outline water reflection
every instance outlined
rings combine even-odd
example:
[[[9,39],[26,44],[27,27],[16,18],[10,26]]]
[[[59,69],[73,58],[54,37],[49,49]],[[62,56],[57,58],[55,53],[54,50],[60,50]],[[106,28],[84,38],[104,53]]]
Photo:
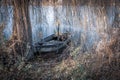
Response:
[[[33,41],[34,43],[40,41],[41,39],[54,33],[56,33],[57,29],[56,30],[56,26],[57,28],[56,23],[58,19],[60,23],[60,31],[61,33],[69,31],[72,34],[73,38],[74,45],[83,44],[89,49],[94,43],[96,41],[99,39],[99,32],[104,32],[104,31],[108,26],[112,25],[114,18],[115,15],[114,6],[112,7],[107,7],[106,13],[104,12],[105,10],[105,8],[98,6],[99,7],[87,6],[77,6],[76,8],[72,6],[66,7],[68,6],[40,6],[42,7],[34,6],[30,6],[30,18],[32,27],[32,31]],[[11,8],[8,8],[9,16],[8,20],[6,24],[6,27],[4,31],[7,38],[8,36],[8,39],[12,32],[12,16],[13,12],[10,13],[9,10],[11,10]],[[83,37],[86,36],[86,38]],[[76,9],[77,11],[74,10]]]
[[[12,25],[13,19],[12,21],[13,17],[13,13],[12,6],[6,6],[8,7],[2,6],[0,8],[0,24],[4,24],[5,26],[5,28],[3,32],[4,34],[5,39],[9,39],[12,34],[12,29],[13,23]]]

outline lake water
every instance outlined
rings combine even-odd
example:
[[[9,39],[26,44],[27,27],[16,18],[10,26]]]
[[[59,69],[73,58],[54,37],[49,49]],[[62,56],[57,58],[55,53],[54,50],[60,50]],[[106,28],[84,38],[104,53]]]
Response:
[[[69,6],[70,7],[64,6],[40,6],[42,7],[34,6],[30,6],[29,9],[31,25],[32,25],[32,31],[33,43],[39,42],[40,40],[41,39],[57,32],[57,24],[59,21],[60,25],[60,31],[61,33],[66,32],[70,32],[73,38],[74,45],[83,44],[85,44],[89,50],[91,47],[95,42],[99,40],[100,32],[104,32],[109,25],[110,27],[113,23],[113,22],[115,15],[115,8],[114,6],[110,7],[111,6],[107,7],[107,9],[106,11],[104,7],[97,6],[99,7],[89,6],[75,6],[77,7]],[[6,16],[4,8],[6,7],[1,7],[0,10],[0,23],[5,22],[6,27],[4,31],[4,36],[5,34],[6,39],[9,39],[12,33],[12,29],[13,23],[12,25],[13,19],[13,12],[12,7],[7,7],[8,14]]]

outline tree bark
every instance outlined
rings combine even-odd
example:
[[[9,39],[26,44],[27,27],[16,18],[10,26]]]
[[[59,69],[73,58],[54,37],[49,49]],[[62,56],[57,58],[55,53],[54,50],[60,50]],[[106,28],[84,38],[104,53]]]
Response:
[[[13,4],[14,14],[13,13],[14,18],[13,31],[13,37],[14,43],[18,44],[14,46],[15,50],[14,52],[21,55],[23,57],[28,56],[26,55],[30,54],[32,55],[32,53],[33,55],[32,50],[28,53],[27,54],[28,49],[27,48],[33,49],[32,48],[32,33],[30,21],[29,12],[29,0],[13,0]]]

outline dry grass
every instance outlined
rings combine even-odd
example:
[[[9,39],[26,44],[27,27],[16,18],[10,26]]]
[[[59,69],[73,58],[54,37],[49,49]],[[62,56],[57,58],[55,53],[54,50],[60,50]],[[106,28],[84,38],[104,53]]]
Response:
[[[66,50],[64,50],[62,54],[55,54],[51,53],[43,55],[36,56],[32,61],[25,63],[24,67],[20,70],[19,70],[14,66],[18,66],[17,65],[13,63],[20,63],[19,62],[15,62],[14,58],[12,56],[8,56],[3,50],[5,56],[1,57],[2,62],[3,61],[4,67],[0,65],[0,78],[4,80],[12,79],[19,80],[20,78],[23,80],[29,79],[34,80],[49,80],[47,79],[54,80],[119,80],[120,78],[119,73],[120,75],[120,45],[118,44],[120,40],[119,39],[119,34],[117,33],[113,34],[111,34],[111,39],[108,41],[107,42],[104,36],[101,41],[98,43],[96,48],[94,48],[94,51],[96,52],[87,52],[83,53],[81,52],[82,47],[80,46],[76,48],[70,47],[66,48]],[[114,35],[117,34],[118,34],[118,35]],[[74,50],[69,50],[72,49]],[[112,53],[112,58],[111,56]]]
[[[0,79],[7,80],[20,80],[18,79],[25,80],[119,80],[120,78],[119,73],[120,75],[120,33],[120,29],[116,29],[118,28],[108,30],[108,33],[104,33],[105,29],[106,26],[107,28],[107,23],[105,11],[105,7],[100,7],[96,12],[97,17],[96,20],[98,28],[97,29],[98,34],[101,34],[101,40],[94,46],[98,46],[93,50],[96,52],[90,52],[88,51],[84,53],[81,52],[83,46],[80,46],[70,51],[68,50],[72,48],[68,48],[67,50],[63,51],[63,54],[53,54],[39,55],[39,56],[34,58],[34,60],[27,62],[21,70],[19,70],[15,67],[18,65],[14,63],[19,63],[19,60],[15,60],[17,59],[11,55],[8,56],[8,53],[5,52],[1,50],[2,55],[2,57],[0,53]],[[87,31],[86,24],[87,24],[86,20],[87,21],[86,17],[83,21],[83,25],[86,31]],[[86,38],[85,36],[88,34],[84,34],[83,37],[83,44],[85,44]],[[85,0],[81,0],[81,3],[85,4],[84,1]],[[107,38],[109,34],[110,39],[108,41]],[[72,0],[69,1],[73,1],[73,5],[77,4]],[[97,3],[100,3],[101,0],[98,0]],[[67,3],[69,0],[67,1],[63,0]],[[93,22],[90,22],[90,24],[93,24]],[[80,2],[77,0],[76,0],[76,2]],[[112,5],[112,1],[115,2],[112,0],[111,3]],[[89,16],[89,12],[87,15]],[[95,0],[92,2],[94,3]],[[102,35],[101,33],[102,31]],[[1,65],[2,63],[2,67]]]

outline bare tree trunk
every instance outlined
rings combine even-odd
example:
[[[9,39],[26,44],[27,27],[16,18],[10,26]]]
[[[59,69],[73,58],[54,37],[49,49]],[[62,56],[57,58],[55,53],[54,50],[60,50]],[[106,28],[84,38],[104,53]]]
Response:
[[[14,43],[18,44],[15,46],[14,47],[15,51],[14,49],[14,52],[22,56],[23,57],[24,57],[29,54],[27,50],[29,50],[26,48],[28,48],[32,49],[32,34],[30,21],[29,12],[29,0],[15,0],[13,1],[14,15],[13,13],[14,18],[13,33],[13,37]],[[33,54],[31,49],[30,54]]]

